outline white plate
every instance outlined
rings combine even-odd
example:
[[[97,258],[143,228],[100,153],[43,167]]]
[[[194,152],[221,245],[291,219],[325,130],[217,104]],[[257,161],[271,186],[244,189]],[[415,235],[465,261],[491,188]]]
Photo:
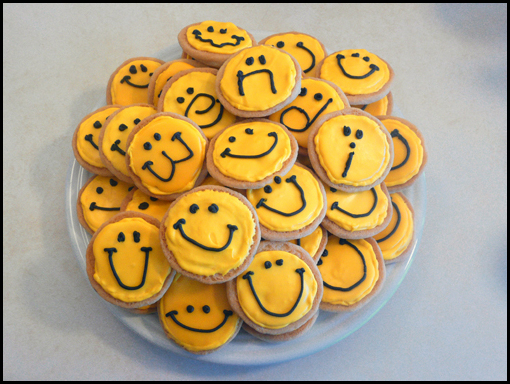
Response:
[[[278,363],[306,356],[324,349],[340,341],[361,327],[377,313],[392,296],[403,280],[416,254],[422,235],[426,210],[426,176],[422,174],[415,184],[404,192],[414,208],[417,241],[413,246],[413,251],[407,259],[387,266],[386,281],[379,295],[358,311],[353,313],[332,313],[321,311],[316,322],[309,332],[297,339],[277,344],[263,342],[241,330],[234,340],[223,348],[209,355],[201,356],[189,353],[173,344],[165,335],[156,314],[144,315],[136,315],[104,301],[110,311],[129,328],[147,340],[177,354],[209,362],[238,365],[256,365]],[[66,184],[66,217],[73,250],[86,279],[86,249],[91,237],[80,224],[77,217],[76,204],[79,191],[92,174],[81,167],[74,158],[69,166]],[[167,61],[180,58],[182,51],[179,45],[175,44],[151,56]],[[260,31],[252,34],[258,41],[273,33]],[[106,105],[106,96],[95,106],[94,110]],[[395,106],[393,115],[403,117],[399,109]],[[76,116],[77,121],[82,117]]]

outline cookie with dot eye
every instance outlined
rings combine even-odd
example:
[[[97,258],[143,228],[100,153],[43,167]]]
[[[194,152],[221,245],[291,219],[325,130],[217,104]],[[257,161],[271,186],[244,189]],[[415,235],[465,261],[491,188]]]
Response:
[[[135,212],[124,212],[116,215],[101,225],[93,236],[87,248],[86,255],[86,269],[89,280],[95,291],[105,300],[123,308],[134,309],[151,305],[158,301],[169,287],[175,274],[164,255],[159,240],[159,230],[160,222],[151,216]]]
[[[265,117],[283,108],[294,100],[301,91],[301,68],[295,58],[283,50],[268,45],[260,45],[251,48],[247,48],[237,53],[227,60],[218,72],[216,84],[216,91],[221,104],[234,115],[247,118]]]
[[[120,212],[131,211],[143,213],[153,217],[160,221],[161,221],[172,201],[163,200],[147,195],[135,187],[128,193],[122,202]]]
[[[338,85],[345,93],[351,105],[360,105],[369,104],[381,99],[390,91],[394,76],[393,69],[388,63],[378,56],[363,49],[356,49],[352,50],[345,50],[336,52],[326,57],[317,67],[317,77],[328,80]]]
[[[185,53],[191,57],[211,67],[220,68],[225,61],[234,54],[245,48],[254,46],[257,44],[254,38],[250,33],[230,22],[204,21],[205,22],[191,24],[183,28],[178,35],[178,41]]]
[[[93,175],[82,187],[79,192],[76,205],[77,211],[77,216],[80,223],[92,236],[102,224],[120,212],[122,202],[126,196],[135,186],[124,182],[112,176],[107,176]]]
[[[392,93],[391,91],[385,96],[379,100],[369,104],[357,105],[352,105],[353,108],[358,108],[364,111],[369,113],[374,116],[383,116],[391,115],[393,110],[393,104],[394,106]]]
[[[347,108],[341,111],[333,112],[318,119],[310,129],[308,145],[308,152],[313,168],[325,185],[347,192],[357,192],[369,190],[382,182],[390,171],[393,160],[393,144],[390,134],[379,120],[371,115],[359,109],[353,108]]]
[[[315,262],[319,262],[318,261],[325,248],[327,241],[328,236],[328,232],[321,224],[310,234],[304,237],[296,239],[289,240],[290,243],[295,244],[301,247],[307,251]]]
[[[226,110],[217,98],[215,86],[217,74],[218,70],[211,68],[196,68],[183,71],[175,75],[166,84],[162,90],[158,106],[158,112],[173,112],[184,116],[192,120],[201,128],[208,139],[210,139],[218,132],[232,124],[236,121],[236,117]]]
[[[259,45],[269,45],[274,46],[287,52],[297,59],[302,69],[304,77],[316,77],[315,73],[317,64],[322,61],[327,54],[324,45],[317,39],[307,34],[296,32],[288,32],[284,33],[280,33],[269,36],[259,42]]]
[[[272,341],[282,341],[302,335],[310,327],[305,325],[317,313],[323,292],[323,286],[319,271],[314,261],[304,249],[296,245],[286,242],[261,241],[256,254],[246,271],[235,279],[227,282],[227,293],[229,302],[234,312],[238,314],[249,327]]]
[[[149,82],[155,70],[165,62],[159,59],[147,57],[137,57],[124,61],[113,73],[108,82],[106,90],[106,96],[107,104],[118,104],[123,106],[147,102]]]

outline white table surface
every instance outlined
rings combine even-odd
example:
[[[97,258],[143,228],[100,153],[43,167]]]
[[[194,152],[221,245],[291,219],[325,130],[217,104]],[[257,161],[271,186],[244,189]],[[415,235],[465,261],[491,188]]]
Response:
[[[259,380],[304,380],[507,379],[507,5],[275,5],[21,5],[3,4],[3,208],[3,379],[46,380],[60,379]],[[175,355],[145,341],[121,324],[106,308],[79,269],[70,244],[64,214],[64,189],[67,166],[72,158],[71,139],[75,127],[104,94],[107,81],[114,69],[127,58],[148,55],[176,42],[177,33],[188,24],[208,19],[231,21],[249,30],[286,31],[296,30],[315,36],[332,49],[365,48],[388,60],[395,70],[394,98],[406,118],[418,126],[425,136],[429,157],[426,173],[428,192],[427,215],[422,241],[413,265],[397,292],[375,317],[348,338],[316,354],[289,362],[259,367],[236,367],[206,363]]]

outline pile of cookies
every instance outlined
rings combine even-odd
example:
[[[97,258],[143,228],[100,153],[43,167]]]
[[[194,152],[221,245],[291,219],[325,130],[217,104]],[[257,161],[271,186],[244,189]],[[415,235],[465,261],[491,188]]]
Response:
[[[88,275],[92,286],[106,301],[140,314],[157,311],[163,329],[171,341],[192,353],[205,354],[224,346],[237,335],[241,327],[259,339],[274,342],[296,338],[312,327],[320,311],[356,311],[378,294],[385,281],[385,264],[405,259],[415,240],[413,207],[400,191],[414,183],[424,169],[427,158],[422,135],[411,122],[391,116],[393,101],[390,90],[394,75],[390,64],[364,49],[344,50],[328,55],[322,43],[312,36],[295,32],[274,34],[257,43],[250,33],[229,22],[207,21],[184,27],[177,37],[184,57],[167,62],[145,56],[127,60],[114,71],[107,85],[107,105],[85,116],[76,128],[72,145],[77,162],[95,175],[80,190],[76,210],[81,224],[92,236],[86,255]]]

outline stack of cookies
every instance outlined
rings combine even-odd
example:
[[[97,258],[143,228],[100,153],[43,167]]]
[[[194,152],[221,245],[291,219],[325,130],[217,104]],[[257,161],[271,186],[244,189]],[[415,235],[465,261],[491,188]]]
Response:
[[[423,135],[409,121],[391,116],[393,101],[390,90],[394,75],[391,66],[378,56],[363,49],[337,51],[329,56],[320,40],[299,32],[277,33],[257,43],[249,32],[229,22],[207,21],[184,27],[177,37],[183,51],[182,59],[166,62],[145,56],[127,60],[114,71],[107,85],[107,105],[82,118],[73,137],[73,150],[78,163],[95,175],[81,188],[77,203],[78,219],[92,237],[87,250],[87,272],[92,286],[104,300],[142,315],[156,311],[168,338],[191,353],[206,354],[223,347],[236,336],[241,327],[257,338],[273,343],[297,338],[312,327],[320,311],[356,311],[380,292],[385,280],[385,265],[406,258],[415,240],[413,207],[400,191],[416,182],[427,161]]]

